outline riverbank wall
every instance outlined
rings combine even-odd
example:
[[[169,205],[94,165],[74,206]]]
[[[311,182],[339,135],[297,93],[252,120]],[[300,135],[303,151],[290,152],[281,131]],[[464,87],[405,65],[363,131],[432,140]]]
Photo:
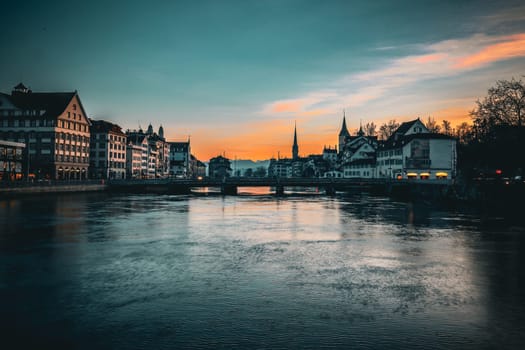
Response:
[[[0,198],[27,195],[34,195],[58,193],[92,192],[99,191],[106,191],[108,187],[107,184],[98,181],[95,183],[78,183],[56,184],[38,184],[34,185],[30,184],[25,185],[0,187]]]

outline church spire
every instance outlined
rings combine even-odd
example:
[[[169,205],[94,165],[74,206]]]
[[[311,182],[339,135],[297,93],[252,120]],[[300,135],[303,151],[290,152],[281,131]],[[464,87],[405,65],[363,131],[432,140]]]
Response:
[[[298,151],[297,134],[296,127],[296,123],[295,121],[294,130],[294,141],[292,149],[292,156],[294,160],[298,159]]]
[[[364,136],[364,132],[362,126],[362,120],[360,120],[360,126],[359,130],[357,134],[359,136]]]
[[[340,138],[342,135],[343,137],[347,136],[351,136],[350,135],[347,128],[346,123],[346,119],[345,110],[343,110],[343,120],[341,130],[339,134]]]
[[[339,152],[342,152],[345,145],[347,141],[351,137],[348,131],[346,124],[346,117],[345,110],[343,110],[343,120],[341,130],[339,134],[338,139]]]

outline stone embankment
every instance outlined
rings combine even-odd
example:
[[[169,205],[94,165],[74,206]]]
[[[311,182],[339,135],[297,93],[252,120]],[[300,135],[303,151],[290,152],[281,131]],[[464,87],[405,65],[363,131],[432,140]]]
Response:
[[[35,195],[49,193],[85,192],[104,191],[107,189],[107,184],[99,180],[100,181],[64,182],[50,182],[32,183],[4,184],[0,184],[0,197],[4,197],[30,194]]]

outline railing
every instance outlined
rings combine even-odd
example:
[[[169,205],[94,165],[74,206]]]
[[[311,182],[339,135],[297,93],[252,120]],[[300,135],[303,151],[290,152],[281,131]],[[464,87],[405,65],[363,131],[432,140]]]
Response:
[[[270,177],[258,178],[236,177],[231,177],[220,179],[206,177],[201,179],[155,179],[133,180],[111,180],[107,182],[110,187],[147,186],[163,186],[200,187],[220,187],[225,186],[248,187],[267,187],[284,186],[291,187],[295,186],[300,187],[351,186],[364,186],[377,185],[394,182],[399,184],[406,183],[414,183],[414,180],[406,179],[399,180],[388,178],[290,178]],[[427,179],[426,180],[416,181],[427,184],[443,184],[450,183],[450,180]]]

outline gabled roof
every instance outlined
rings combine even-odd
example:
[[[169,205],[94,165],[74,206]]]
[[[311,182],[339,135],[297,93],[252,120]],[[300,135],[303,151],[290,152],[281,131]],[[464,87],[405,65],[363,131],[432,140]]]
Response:
[[[130,142],[134,144],[139,145],[143,144],[145,139],[147,139],[147,135],[144,134],[139,132],[126,132],[127,139],[128,143]]]
[[[399,134],[404,135],[416,122],[420,121],[419,118],[408,122],[406,122],[402,123],[394,133],[389,137],[393,137],[395,134]]]
[[[52,118],[56,117],[65,111],[68,105],[76,94],[76,92],[55,92],[37,93],[33,92],[25,93],[14,91],[12,95],[8,97],[12,103],[18,108],[24,110],[45,110],[43,117]]]
[[[24,84],[20,82],[20,83],[15,86],[14,89],[17,90],[26,90],[28,89]]]
[[[122,128],[119,125],[102,120],[96,120],[89,118],[89,119],[91,123],[91,132],[110,132],[115,133],[121,135],[126,135],[122,132]]]
[[[411,141],[415,139],[445,139],[454,140],[455,138],[451,136],[443,134],[437,133],[417,133],[399,137],[398,139],[389,139],[380,145],[379,149],[384,150],[400,148]]]

